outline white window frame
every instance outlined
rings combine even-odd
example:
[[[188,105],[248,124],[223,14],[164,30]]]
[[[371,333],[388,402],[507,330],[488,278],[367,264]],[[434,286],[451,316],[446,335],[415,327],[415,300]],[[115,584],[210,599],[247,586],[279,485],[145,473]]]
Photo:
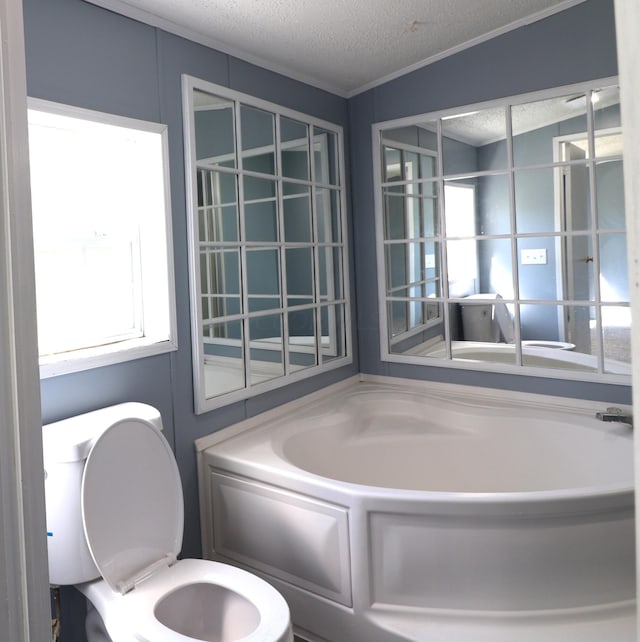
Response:
[[[163,179],[163,192],[155,197],[164,212],[142,217],[137,223],[135,267],[138,295],[136,304],[136,331],[122,336],[105,338],[104,343],[40,356],[40,377],[46,378],[165,353],[177,350],[177,340],[172,227],[170,193],[168,135],[167,125],[100,112],[34,98],[28,98],[28,109],[82,120],[158,134],[162,156],[160,160]]]

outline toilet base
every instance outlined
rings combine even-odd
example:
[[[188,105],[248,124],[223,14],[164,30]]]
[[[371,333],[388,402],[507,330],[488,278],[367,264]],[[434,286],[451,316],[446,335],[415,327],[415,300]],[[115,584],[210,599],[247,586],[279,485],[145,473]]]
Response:
[[[132,637],[131,640],[120,638],[117,641],[112,638],[107,631],[105,624],[99,612],[87,598],[87,615],[85,621],[85,631],[87,638],[87,642],[136,642]]]
[[[88,642],[113,642],[111,637],[107,633],[103,620],[98,612],[88,600],[87,603],[87,614],[85,622],[85,630]]]

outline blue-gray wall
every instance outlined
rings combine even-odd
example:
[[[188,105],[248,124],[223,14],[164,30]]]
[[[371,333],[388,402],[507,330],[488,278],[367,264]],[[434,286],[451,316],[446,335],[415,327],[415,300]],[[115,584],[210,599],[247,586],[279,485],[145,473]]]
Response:
[[[592,384],[554,379],[533,378],[383,362],[380,358],[376,269],[371,125],[375,123],[591,80],[617,75],[614,16],[612,0],[588,0],[567,10],[505,34],[400,77],[352,98],[349,102],[350,118],[354,236],[357,283],[358,336],[361,372],[451,382],[576,397],[630,402],[630,387]]]
[[[166,434],[173,446],[183,479],[186,518],[183,555],[199,556],[200,546],[194,439],[357,372],[394,375],[604,399],[614,402],[629,401],[629,391],[625,388],[482,374],[448,369],[404,366],[381,363],[379,353],[371,141],[371,123],[617,74],[612,0],[590,0],[566,11],[469,49],[347,100],[79,0],[24,0],[28,92],[30,96],[146,120],[167,123],[169,130],[170,162],[179,350],[174,353],[42,381],[43,421],[47,422],[123,401],[136,400],[156,405],[163,415]],[[358,318],[354,365],[199,416],[194,415],[191,365],[187,241],[180,78],[184,72],[344,126],[347,145],[347,174],[351,181],[353,220],[351,277]],[[82,606],[72,592],[64,591],[64,642],[82,641]]]

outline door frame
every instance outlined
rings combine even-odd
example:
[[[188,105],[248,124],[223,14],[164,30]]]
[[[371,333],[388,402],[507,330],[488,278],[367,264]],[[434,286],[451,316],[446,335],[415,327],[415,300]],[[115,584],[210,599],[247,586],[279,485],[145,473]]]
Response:
[[[569,265],[567,245],[567,237],[561,236],[555,242],[556,256],[561,259],[556,261],[556,288],[559,293],[559,301],[574,300],[572,291],[568,297],[570,288],[568,284],[572,279],[572,272]],[[565,167],[559,166],[554,169],[554,213],[555,229],[562,233],[567,231],[565,211]],[[553,163],[564,163],[562,149],[564,144],[579,141],[588,141],[588,131],[558,136],[553,138]],[[559,307],[557,312],[559,336],[560,340],[576,343],[572,325],[574,320],[568,320],[564,307]],[[599,137],[622,133],[622,127],[613,127],[594,131],[594,141]],[[590,289],[598,287],[596,269],[592,273],[593,283],[588,284]],[[591,185],[588,197],[589,201],[595,193],[595,186]],[[592,252],[597,254],[597,249],[594,245]],[[599,266],[595,258],[594,268]],[[588,162],[588,153],[584,160]],[[594,206],[592,201],[590,208]]]
[[[36,324],[35,290],[27,134],[26,71],[21,0],[4,0],[0,5],[0,225],[0,358],[4,370],[0,378],[0,522],[0,627],[4,639],[40,642],[51,638],[51,626],[44,499],[44,474],[42,450],[42,429]]]

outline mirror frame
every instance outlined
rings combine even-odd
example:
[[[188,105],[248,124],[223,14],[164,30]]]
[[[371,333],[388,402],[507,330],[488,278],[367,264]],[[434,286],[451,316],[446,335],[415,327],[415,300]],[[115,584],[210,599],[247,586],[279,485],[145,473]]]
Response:
[[[459,303],[459,297],[450,296],[446,287],[432,301],[441,305],[440,314],[445,327],[443,356],[431,356],[393,352],[393,341],[390,333],[389,304],[394,298],[387,288],[388,278],[386,248],[389,239],[385,234],[386,219],[383,157],[386,131],[428,123],[437,123],[439,136],[442,129],[442,123],[448,119],[470,115],[477,111],[500,108],[505,110],[507,121],[512,106],[587,92],[618,85],[617,76],[586,82],[433,112],[424,113],[372,124],[372,144],[376,238],[380,351],[382,361],[519,375],[624,385],[631,384],[631,368],[629,363],[629,374],[581,371],[549,367],[522,365],[522,349],[518,314],[515,315],[515,357],[513,365],[503,363],[466,359],[454,359],[451,352],[450,305]],[[446,242],[443,197],[444,185],[451,180],[484,173],[477,169],[458,175],[444,172],[442,150],[437,148],[438,162],[435,182],[437,186],[437,224],[440,228],[433,235],[440,246],[436,252],[436,262],[442,282],[447,282],[446,251],[442,246]],[[512,185],[514,169],[521,169],[512,160],[503,171],[494,170],[492,174],[507,174]],[[592,109],[585,109],[589,135],[594,136]],[[510,186],[509,197],[509,208],[514,219],[515,196]],[[512,227],[506,237],[516,244],[519,237],[516,229]],[[536,302],[517,297],[512,299],[518,306]],[[595,195],[595,187],[591,185],[589,196],[592,200]],[[595,167],[597,158],[588,158],[587,162]],[[594,304],[599,307],[604,304],[599,296]],[[555,167],[556,158],[553,163],[544,163],[544,167]],[[412,239],[405,236],[400,241],[408,244]],[[432,300],[422,295],[422,304]],[[511,128],[509,127],[506,140],[511,140]],[[520,261],[514,256],[512,263],[519,265]],[[598,357],[601,366],[603,357],[601,353]],[[404,289],[410,288],[409,278]],[[426,317],[426,325],[433,317]],[[626,299],[622,304],[630,305]],[[480,238],[477,231],[474,238]],[[522,164],[522,169],[530,167]]]
[[[184,74],[182,80],[183,122],[187,210],[192,359],[195,412],[200,414],[352,363],[352,354],[350,286],[343,130],[340,126],[225,87]],[[244,225],[240,225],[240,235],[235,243],[239,251],[248,254],[247,249],[267,249],[283,253],[300,247],[309,248],[317,272],[311,275],[313,286],[313,303],[302,306],[313,310],[316,325],[314,334],[315,364],[296,369],[288,357],[291,347],[288,341],[282,341],[283,374],[260,382],[248,382],[249,362],[257,363],[250,355],[259,339],[250,339],[248,330],[250,319],[264,318],[267,311],[259,312],[256,318],[246,305],[249,298],[247,291],[248,276],[245,272],[246,257],[240,269],[243,307],[240,313],[232,315],[235,323],[241,323],[244,330],[239,341],[245,386],[207,397],[206,385],[201,276],[194,98],[195,90],[235,103],[234,111],[242,106],[270,112],[276,118],[291,119],[334,136],[337,167],[335,181],[325,185],[312,176],[306,181],[277,174],[261,174],[253,170],[247,170],[250,176],[272,180],[277,185],[291,181],[307,185],[309,190],[312,237],[309,242],[289,242],[282,238],[260,245],[243,238]],[[319,240],[314,233],[317,208],[316,196],[324,189],[336,195],[339,239]],[[323,259],[328,259],[326,249],[334,250],[330,254],[334,260],[326,268],[334,268],[338,259],[341,275],[339,296],[322,294],[323,282],[320,273]],[[337,342],[330,341],[326,350],[320,336],[322,322],[332,327],[331,306],[341,315],[340,352],[323,359]],[[279,287],[280,304],[269,313],[282,316],[285,329],[288,315],[296,311],[296,304],[282,299],[287,290]],[[287,275],[283,268],[285,258],[278,260],[278,283],[286,285]],[[244,199],[238,197],[238,217],[242,216]],[[274,155],[282,147],[277,135],[274,141]],[[230,171],[237,176],[243,176],[240,164]],[[263,350],[272,349],[272,339],[265,339]],[[296,345],[296,352],[310,352],[307,348]],[[281,337],[290,337],[281,326]],[[278,219],[283,226],[284,214],[280,213]],[[322,311],[326,309],[329,313],[325,321]],[[280,203],[283,199],[280,193],[275,199]],[[215,323],[229,323],[223,316],[221,321]],[[220,248],[224,250],[225,242],[220,242]],[[288,299],[296,296],[290,292]],[[243,151],[236,149],[236,155]]]

